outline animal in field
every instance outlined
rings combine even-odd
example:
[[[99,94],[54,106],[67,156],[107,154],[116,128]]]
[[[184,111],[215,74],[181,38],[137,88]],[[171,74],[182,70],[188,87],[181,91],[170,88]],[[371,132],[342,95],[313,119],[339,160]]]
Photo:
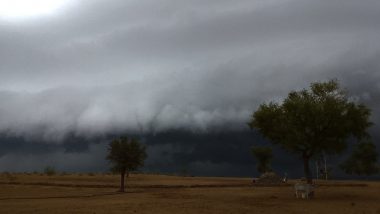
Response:
[[[294,185],[295,193],[296,198],[300,198],[299,197],[308,199],[309,198],[314,196],[314,186],[310,184],[304,183],[297,183]]]

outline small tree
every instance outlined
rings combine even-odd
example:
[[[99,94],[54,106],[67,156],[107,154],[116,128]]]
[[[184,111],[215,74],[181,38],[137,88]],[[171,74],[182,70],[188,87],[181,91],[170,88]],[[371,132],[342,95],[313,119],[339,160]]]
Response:
[[[272,152],[272,148],[268,147],[252,147],[252,153],[256,159],[257,161],[257,166],[256,164],[257,170],[258,172],[263,173],[272,171],[271,167],[271,163],[273,156]]]
[[[120,173],[121,177],[120,184],[120,192],[125,192],[125,175],[131,171],[135,171],[136,170],[143,165],[147,155],[146,156],[145,147],[140,144],[136,139],[132,138],[130,139],[126,137],[122,137],[115,139],[109,144],[108,150],[109,152],[106,158],[112,165],[111,170],[116,173]]]
[[[56,173],[56,172],[55,168],[51,166],[48,166],[44,168],[44,174],[48,175],[49,176],[55,175]]]
[[[378,158],[378,154],[376,150],[376,146],[372,143],[368,142],[364,143],[361,143],[355,146],[354,150],[350,157],[344,162],[339,166],[348,174],[365,175],[370,175],[377,174],[379,171],[379,167],[377,164]]]
[[[355,138],[359,141],[370,136],[365,132],[371,124],[369,121],[370,111],[366,106],[358,104],[349,100],[345,91],[341,90],[336,79],[331,81],[319,83],[312,83],[309,90],[305,89],[298,91],[290,92],[285,100],[281,104],[276,103],[262,104],[252,116],[249,126],[253,129],[258,130],[263,136],[267,138],[273,143],[279,145],[290,152],[300,156],[303,161],[305,176],[309,184],[312,181],[309,163],[311,158],[314,158],[323,153],[328,155],[340,153],[346,148],[346,140],[351,137]]]

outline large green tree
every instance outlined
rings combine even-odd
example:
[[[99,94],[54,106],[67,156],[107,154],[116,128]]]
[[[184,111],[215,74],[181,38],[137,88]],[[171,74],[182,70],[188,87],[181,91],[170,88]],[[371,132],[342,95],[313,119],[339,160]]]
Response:
[[[120,173],[121,177],[120,184],[120,192],[125,192],[125,176],[128,172],[137,170],[139,167],[143,166],[145,160],[147,156],[145,150],[145,146],[141,145],[136,139],[132,138],[124,137],[120,137],[120,138],[112,140],[108,148],[108,154],[106,158],[112,164],[111,170],[116,173]]]
[[[339,166],[348,174],[365,175],[372,175],[378,173],[380,169],[378,165],[378,154],[376,150],[376,146],[373,143],[369,142],[365,142],[355,145],[355,146],[354,150],[349,158]]]
[[[258,172],[263,173],[272,171],[271,167],[271,163],[273,156],[272,152],[272,148],[268,147],[264,147],[254,146],[256,147],[252,147],[252,153],[256,159],[257,161],[257,166],[256,164],[257,170]]]
[[[317,82],[311,84],[310,89],[306,89],[290,92],[283,102],[279,103],[273,102],[261,104],[257,110],[253,114],[249,124],[250,127],[257,130],[274,144],[279,145],[288,151],[301,157],[303,161],[305,176],[309,184],[312,181],[309,163],[311,158],[324,154],[328,155],[341,153],[346,147],[348,138],[353,137],[359,141],[368,137],[367,129],[372,123],[369,121],[370,111],[366,106],[357,103],[350,99],[345,91],[341,89],[337,80],[331,80],[327,82]]]

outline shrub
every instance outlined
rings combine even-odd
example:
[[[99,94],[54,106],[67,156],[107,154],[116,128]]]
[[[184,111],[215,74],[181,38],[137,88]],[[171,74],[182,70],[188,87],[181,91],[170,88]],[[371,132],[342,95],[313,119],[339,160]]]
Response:
[[[55,171],[54,167],[49,166],[45,167],[44,172],[44,174],[45,174],[49,176],[55,175],[56,173],[56,169]]]

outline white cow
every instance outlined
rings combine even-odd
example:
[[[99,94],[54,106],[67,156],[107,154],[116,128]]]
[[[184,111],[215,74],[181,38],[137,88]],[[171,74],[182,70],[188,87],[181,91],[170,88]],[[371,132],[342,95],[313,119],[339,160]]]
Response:
[[[314,195],[314,189],[313,185],[305,183],[297,183],[294,185],[295,193],[295,194],[298,199],[299,195],[301,198],[308,198]]]

